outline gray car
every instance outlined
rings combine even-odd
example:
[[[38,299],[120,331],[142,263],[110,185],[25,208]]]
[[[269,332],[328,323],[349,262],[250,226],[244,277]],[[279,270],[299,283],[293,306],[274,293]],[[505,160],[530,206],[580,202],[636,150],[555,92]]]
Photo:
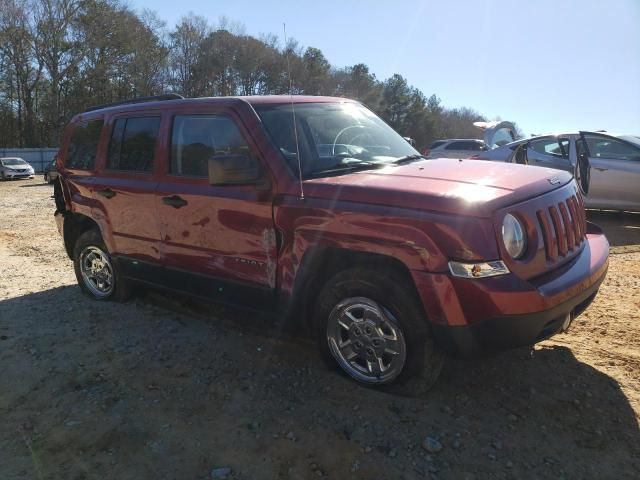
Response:
[[[50,163],[45,169],[44,176],[44,181],[50,184],[54,183],[54,181],[58,178],[59,174],[57,171],[56,166],[57,159],[54,156],[54,158]]]
[[[577,133],[538,136],[513,142],[472,157],[479,159],[520,163],[568,171],[588,182],[586,198],[586,206],[592,208],[640,211],[640,140],[637,136],[617,135],[601,132],[582,131]]]

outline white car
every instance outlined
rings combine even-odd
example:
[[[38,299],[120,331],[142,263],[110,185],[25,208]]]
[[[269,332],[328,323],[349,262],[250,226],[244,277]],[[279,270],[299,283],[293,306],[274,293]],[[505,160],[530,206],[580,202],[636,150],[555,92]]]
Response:
[[[0,179],[5,180],[20,178],[34,178],[34,170],[32,166],[22,159],[17,157],[9,157],[5,158],[0,158]]]

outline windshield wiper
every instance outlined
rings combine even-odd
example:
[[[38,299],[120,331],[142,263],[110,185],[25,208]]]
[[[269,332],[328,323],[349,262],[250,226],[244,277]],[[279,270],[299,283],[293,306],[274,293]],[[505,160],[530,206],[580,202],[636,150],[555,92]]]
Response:
[[[326,174],[357,171],[383,167],[384,165],[380,163],[375,162],[369,162],[361,161],[363,162],[346,164],[344,163],[338,163],[327,168],[323,168],[322,170],[311,172],[309,176],[317,176]]]
[[[408,155],[397,158],[390,163],[397,165],[410,162],[416,160],[422,159],[426,159],[429,158],[425,156],[420,154],[411,154],[413,155]]]

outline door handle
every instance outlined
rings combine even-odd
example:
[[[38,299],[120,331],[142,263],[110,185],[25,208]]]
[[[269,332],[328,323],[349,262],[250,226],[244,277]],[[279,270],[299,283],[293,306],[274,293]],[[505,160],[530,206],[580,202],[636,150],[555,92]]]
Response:
[[[593,167],[595,170],[599,171],[603,172],[601,171],[605,171],[609,170],[607,168]]]
[[[187,205],[188,203],[187,201],[176,195],[172,195],[174,196],[167,197],[163,197],[162,200],[164,204],[171,206],[175,208],[180,208]]]
[[[97,190],[97,193],[102,196],[108,199],[109,199],[113,198],[116,194],[116,192],[115,192],[109,188],[105,188],[107,189],[103,189]]]

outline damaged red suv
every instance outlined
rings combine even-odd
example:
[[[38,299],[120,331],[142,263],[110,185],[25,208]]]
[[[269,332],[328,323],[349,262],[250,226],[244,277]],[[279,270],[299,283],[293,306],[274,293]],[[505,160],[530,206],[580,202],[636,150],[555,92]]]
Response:
[[[607,272],[608,243],[600,228],[586,221],[582,192],[568,173],[538,167],[452,159],[426,159],[371,111],[355,101],[324,97],[250,97],[184,99],[174,94],[92,109],[76,116],[67,127],[58,157],[59,178],[55,190],[57,224],[83,292],[94,298],[124,300],[136,284],[181,291],[207,299],[268,311],[313,335],[326,358],[360,383],[379,385],[417,379],[428,386],[438,377],[445,351],[464,356],[532,344],[563,330],[590,304]]]

